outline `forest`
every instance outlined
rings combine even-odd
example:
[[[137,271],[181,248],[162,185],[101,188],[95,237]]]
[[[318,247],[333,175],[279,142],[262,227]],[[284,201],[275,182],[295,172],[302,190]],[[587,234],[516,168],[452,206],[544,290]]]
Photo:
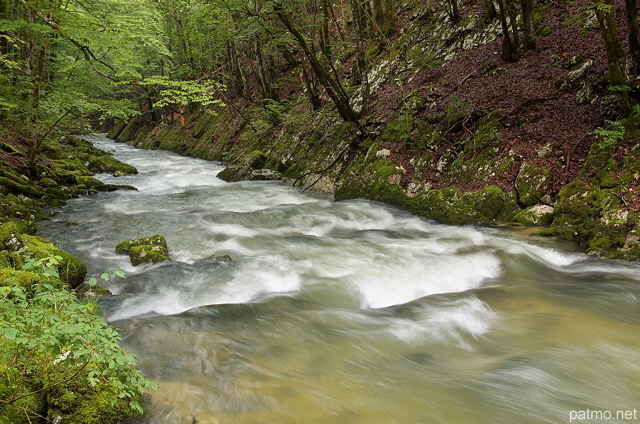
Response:
[[[36,236],[38,221],[47,218],[43,211],[75,197],[123,188],[98,182],[94,174],[131,175],[137,171],[71,134],[108,133],[111,138],[145,148],[170,150],[230,165],[220,175],[225,181],[282,179],[302,189],[328,192],[338,200],[364,198],[380,201],[442,223],[529,226],[541,235],[574,241],[593,257],[634,260],[640,259],[640,38],[638,0],[342,0],[0,0],[0,208],[3,276],[0,314],[7,324],[0,327],[0,422],[58,422],[56,416],[74,417],[75,422],[119,422],[123,417],[142,411],[137,397],[154,384],[130,368],[136,359],[117,347],[118,335],[96,316],[96,303],[78,303],[73,292],[61,291],[62,286],[78,287],[86,277],[62,275],[74,260]],[[92,409],[75,397],[63,405],[51,399],[78,382],[90,387]],[[63,293],[64,313],[81,317],[59,337],[53,334],[59,292]],[[60,367],[57,359],[75,345],[77,355]],[[38,328],[47,347],[25,335]],[[95,415],[96,402],[108,402],[102,414]],[[17,317],[16,309],[41,308]],[[38,314],[49,317],[45,326],[36,322]],[[96,337],[88,341],[79,336],[87,332]],[[111,271],[96,277],[109,280]]]

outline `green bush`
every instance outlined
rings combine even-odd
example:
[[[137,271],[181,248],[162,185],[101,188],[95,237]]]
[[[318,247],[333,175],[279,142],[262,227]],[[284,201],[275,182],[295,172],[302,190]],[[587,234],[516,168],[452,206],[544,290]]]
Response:
[[[123,350],[118,343],[120,336],[97,313],[97,304],[91,301],[83,302],[77,298],[75,292],[61,287],[57,268],[63,258],[55,256],[37,259],[24,257],[23,270],[37,276],[30,279],[31,284],[27,285],[21,280],[6,273],[0,287],[0,383],[2,387],[0,402],[0,417],[22,417],[22,422],[33,422],[52,411],[43,410],[37,400],[74,382],[86,388],[87,398],[76,402],[78,408],[83,408],[99,394],[100,398],[118,411],[121,419],[127,418],[121,411],[127,411],[129,416],[143,411],[138,400],[144,389],[156,387],[154,383],[144,377],[140,371],[135,370],[136,356]],[[105,413],[113,415],[115,409],[104,408]],[[111,422],[96,418],[96,422]],[[58,419],[49,415],[48,419]]]

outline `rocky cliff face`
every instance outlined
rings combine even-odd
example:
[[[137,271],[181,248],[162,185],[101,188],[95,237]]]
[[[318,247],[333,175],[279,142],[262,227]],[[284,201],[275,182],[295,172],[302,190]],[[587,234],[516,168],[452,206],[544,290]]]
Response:
[[[399,31],[384,51],[373,44],[368,50],[371,96],[362,115],[360,129],[342,121],[329,103],[315,111],[306,106],[303,94],[293,89],[284,100],[267,108],[230,98],[231,106],[213,111],[195,110],[183,125],[177,121],[150,125],[142,118],[115,126],[110,137],[146,148],[160,148],[209,159],[221,160],[233,165],[220,176],[229,180],[283,178],[302,188],[334,193],[336,200],[360,197],[386,202],[430,219],[453,224],[502,224],[546,226],[541,235],[558,236],[580,243],[589,253],[614,258],[636,259],[640,257],[638,217],[640,113],[630,113],[627,106],[610,96],[603,79],[607,67],[598,32],[565,25],[575,6],[539,5],[536,15],[538,49],[526,53],[516,64],[501,61],[498,21],[489,19],[479,4],[467,4],[462,21],[453,26],[445,14],[426,6],[408,13]],[[363,106],[361,88],[344,83],[357,110]],[[616,119],[616,128],[607,129],[605,121]]]

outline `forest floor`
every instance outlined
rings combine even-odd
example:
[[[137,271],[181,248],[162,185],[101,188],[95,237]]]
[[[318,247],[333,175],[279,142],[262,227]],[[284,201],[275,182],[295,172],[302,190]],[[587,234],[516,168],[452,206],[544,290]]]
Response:
[[[549,170],[553,176],[551,192],[556,193],[560,188],[576,178],[584,163],[590,146],[595,139],[594,129],[605,125],[605,119],[616,120],[616,105],[611,103],[604,79],[607,70],[606,55],[602,39],[597,27],[585,32],[581,28],[572,26],[570,21],[578,12],[578,4],[549,2],[542,25],[549,26],[550,35],[536,37],[537,49],[524,52],[516,63],[507,63],[500,57],[502,37],[479,47],[463,52],[441,67],[421,72],[400,92],[389,84],[373,95],[373,101],[379,104],[397,105],[403,93],[414,91],[423,94],[425,101],[436,103],[429,110],[429,114],[444,113],[450,99],[454,97],[462,104],[471,105],[474,111],[499,111],[501,126],[498,142],[499,156],[512,152],[528,163]],[[507,191],[512,191],[519,167],[516,163],[508,172],[486,181],[467,183],[445,179],[433,166],[421,177],[431,182],[434,189],[452,185],[464,191],[473,191],[489,185],[496,185]],[[579,59],[592,61],[579,81],[588,82],[593,88],[592,97],[586,102],[577,104],[576,93],[580,87],[560,88],[560,83]],[[405,151],[399,143],[387,142],[382,146],[392,151],[391,158],[394,164],[409,171],[404,179],[405,184],[410,180],[413,166],[410,162],[416,151]],[[462,128],[450,133],[439,147],[441,155],[457,143],[466,129]],[[481,17],[487,13],[476,4],[463,10],[463,15],[472,13]],[[628,200],[637,208],[640,204],[640,185],[630,187],[635,195]],[[388,119],[396,112],[390,109],[375,111],[376,115]],[[626,29],[623,20],[618,20],[621,39],[626,40]],[[540,149],[550,143],[552,155],[542,155]],[[592,176],[597,170],[584,174],[584,178]],[[625,16],[621,8],[617,16]]]

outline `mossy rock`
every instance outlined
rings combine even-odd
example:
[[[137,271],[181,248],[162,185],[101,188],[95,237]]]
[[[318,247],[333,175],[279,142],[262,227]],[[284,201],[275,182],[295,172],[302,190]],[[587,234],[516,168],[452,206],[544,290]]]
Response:
[[[58,186],[58,183],[54,180],[51,178],[44,177],[46,178],[43,178],[38,182],[40,186],[44,187],[45,188],[55,187]]]
[[[137,266],[144,263],[157,263],[171,260],[168,255],[168,251],[166,247],[157,245],[139,245],[131,248],[129,252],[129,257],[132,265]]]
[[[99,180],[93,177],[89,176],[82,176],[77,178],[77,183],[78,187],[82,186],[82,188],[87,189],[94,189],[100,191],[105,191],[108,189],[106,184]]]
[[[115,176],[133,175],[138,173],[136,168],[128,164],[122,162],[108,155],[103,155],[99,156],[89,156],[87,168],[92,172],[99,173],[109,173]]]
[[[547,205],[534,205],[521,211],[513,217],[512,223],[529,226],[547,226],[552,223],[554,215],[554,207]]]
[[[2,405],[0,412],[0,424],[30,424],[38,421],[32,414],[30,420],[25,414],[25,410],[31,411],[41,415],[46,415],[46,405],[44,393],[37,393],[34,395],[25,397],[15,402],[15,406],[9,405]],[[15,382],[21,378],[17,375],[8,375],[10,372],[3,372],[0,376],[0,399],[8,399],[14,396],[18,393],[24,394],[36,391],[40,387],[22,384],[17,388]],[[29,380],[24,378],[22,381]]]
[[[56,247],[45,239],[36,236],[26,235],[22,235],[26,248],[26,252],[32,255],[36,258],[45,258],[53,256],[59,256],[62,258],[61,263],[57,267],[61,280],[72,288],[76,288],[83,283],[87,272],[87,267],[74,256]]]
[[[505,194],[504,201],[504,205],[502,210],[496,217],[496,221],[505,222],[510,222],[516,214],[520,212],[522,209],[518,201],[518,197],[516,191],[512,191]]]
[[[561,189],[555,204],[555,215],[551,227],[539,234],[546,236],[555,236],[574,241],[580,244],[589,254],[601,257],[611,258],[640,259],[635,253],[640,251],[637,247],[638,241],[633,232],[638,224],[638,218],[634,211],[628,210],[621,199],[617,197],[615,190],[591,186],[581,180],[576,180]]]
[[[244,167],[227,167],[218,173],[217,176],[220,179],[226,182],[234,182],[243,181],[249,178],[250,173],[248,169]]]
[[[467,196],[473,200],[474,208],[487,218],[491,220],[495,219],[502,211],[505,205],[505,194],[499,187],[488,187],[473,193],[469,193]]]
[[[146,245],[155,246],[161,246],[167,249],[167,245],[165,237],[161,235],[155,235],[153,236],[126,240],[117,244],[115,250],[116,254],[128,254],[133,247],[138,246]]]
[[[337,188],[335,196],[336,200],[343,200],[360,197],[383,202],[442,223],[460,225],[491,222],[500,214],[505,204],[505,195],[498,187],[489,187],[481,191],[470,193],[464,193],[455,188],[434,189],[418,193],[412,197],[408,196],[398,185],[383,182],[381,177],[376,183],[368,179],[352,178]]]
[[[9,251],[10,252],[14,252],[24,247],[24,241],[22,237],[21,233],[15,223],[9,222],[0,225],[0,249]]]
[[[117,394],[104,385],[91,386],[82,378],[75,378],[62,384],[57,385],[46,391],[46,399],[48,408],[47,417],[52,422],[58,422],[68,424],[117,424],[125,421],[134,415],[126,399],[117,399]],[[51,381],[62,381],[71,376],[73,368],[66,370],[53,371],[50,377]],[[85,368],[84,375],[88,374],[90,370]],[[115,404],[111,401],[116,398]]]
[[[84,165],[83,161],[78,158],[68,158],[70,159],[59,160],[55,160],[54,163],[55,173],[58,175],[62,174],[63,175],[70,173],[76,176],[87,176],[91,174],[88,168]]]
[[[552,176],[549,170],[538,168],[529,164],[523,164],[516,178],[515,185],[519,200],[522,205],[526,207],[534,205],[539,202],[546,193],[551,184]]]
[[[0,268],[0,286],[12,285],[12,282],[17,284],[22,287],[28,288],[37,283],[41,282],[41,276],[35,273],[27,271],[18,270],[10,268]]]
[[[1,219],[6,223],[10,222],[17,226],[20,233],[23,234],[34,234],[37,230],[37,224],[35,221],[28,219],[22,219],[16,218],[6,217]]]
[[[265,165],[268,159],[266,155],[262,151],[255,150],[249,154],[246,158],[244,162],[245,166],[255,170],[264,168]]]
[[[37,198],[41,198],[44,193],[35,186],[30,185],[27,183],[21,183],[13,179],[4,176],[0,176],[0,187],[4,187],[8,193],[23,194],[32,197]]]

